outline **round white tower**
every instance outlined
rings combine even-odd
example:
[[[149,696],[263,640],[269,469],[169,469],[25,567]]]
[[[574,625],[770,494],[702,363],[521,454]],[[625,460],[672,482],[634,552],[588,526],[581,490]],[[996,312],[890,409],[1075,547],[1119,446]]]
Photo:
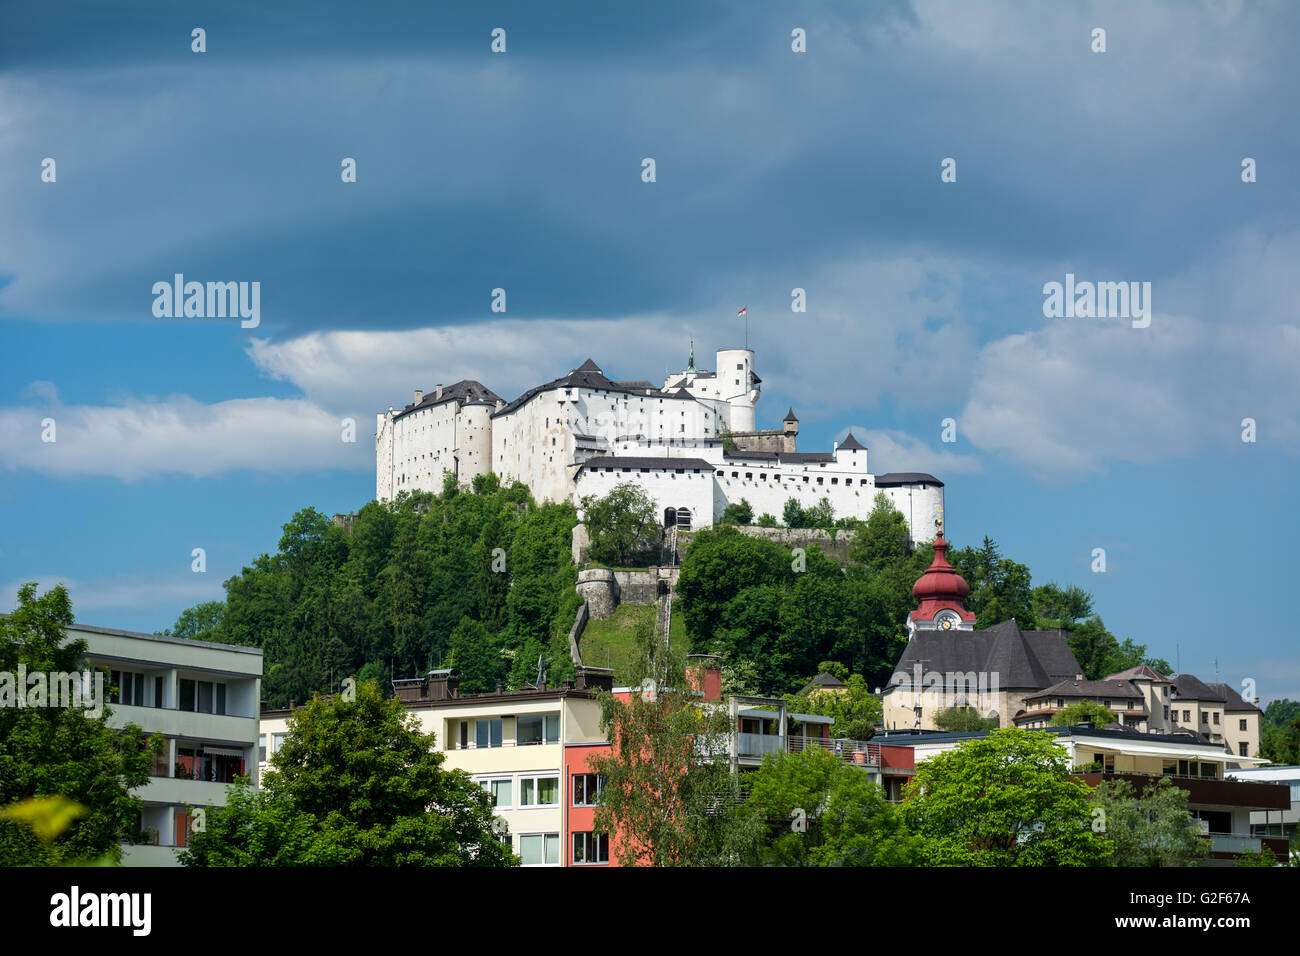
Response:
[[[730,429],[735,432],[755,431],[756,425],[756,405],[760,391],[758,378],[754,370],[754,351],[749,348],[731,348],[716,350],[716,379],[720,398],[730,404]]]

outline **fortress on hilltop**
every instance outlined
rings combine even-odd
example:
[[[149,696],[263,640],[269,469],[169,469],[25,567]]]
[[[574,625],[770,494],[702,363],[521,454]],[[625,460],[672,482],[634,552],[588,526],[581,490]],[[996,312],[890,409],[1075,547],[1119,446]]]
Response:
[[[403,491],[442,491],[445,471],[466,485],[477,475],[496,473],[504,483],[519,479],[538,500],[579,502],[585,495],[604,495],[621,482],[635,482],[654,500],[665,525],[694,530],[717,522],[728,504],[748,500],[756,517],[768,512],[780,522],[786,501],[793,497],[806,509],[829,497],[837,517],[867,518],[877,493],[883,491],[906,518],[913,541],[932,541],[943,506],[943,482],[925,473],[870,474],[866,448],[852,433],[827,452],[799,452],[795,447],[800,423],[791,408],[777,429],[756,429],[761,384],[752,348],[718,349],[714,371],[695,368],[693,349],[687,367],[657,385],[649,381],[613,381],[590,359],[561,377],[506,401],[478,381],[465,380],[427,392],[416,389],[411,404],[376,415],[376,497],[388,501]]]

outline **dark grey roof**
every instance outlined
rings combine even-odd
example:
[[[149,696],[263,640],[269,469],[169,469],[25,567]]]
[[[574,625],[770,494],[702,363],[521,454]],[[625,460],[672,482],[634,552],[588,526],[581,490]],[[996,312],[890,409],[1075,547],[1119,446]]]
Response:
[[[1127,680],[1066,680],[1058,683],[1044,689],[1033,696],[1129,698],[1145,699],[1145,695]]]
[[[1143,664],[1110,675],[1106,675],[1105,679],[1110,680],[1114,679],[1125,680],[1144,679],[1156,682],[1169,683],[1169,679],[1155,671],[1147,665]]]
[[[622,383],[609,380],[589,358],[583,365],[560,378],[530,389],[495,413],[494,417],[508,414],[521,407],[542,392],[559,388],[583,388],[624,393],[645,397],[672,399],[685,397],[694,400],[686,391],[672,394],[661,391],[648,383]]]
[[[834,676],[826,672],[822,672],[811,680],[799,692],[800,695],[806,694],[815,689],[836,688],[843,688],[847,686],[845,683]]]
[[[1071,680],[1081,672],[1062,630],[1035,632],[1023,631],[1011,620],[980,631],[917,631],[907,645],[895,669],[911,678],[914,666],[919,664],[923,674],[934,671],[946,674],[950,672],[996,674],[1000,690],[1039,690],[1065,680]],[[891,685],[902,682],[891,680]]]
[[[475,380],[462,380],[443,389],[441,398],[436,397],[436,392],[427,392],[419,404],[412,403],[405,406],[400,413],[395,414],[395,419],[417,410],[430,408],[456,399],[462,404],[494,404],[502,399],[497,394]]]
[[[1174,686],[1174,698],[1179,699],[1198,701],[1220,701],[1224,699],[1221,693],[1192,675],[1188,674],[1178,674],[1171,679]]]
[[[943,488],[944,483],[932,475],[925,473],[905,472],[903,473],[889,473],[877,476],[875,483],[877,487],[887,487],[921,483],[935,485]]]
[[[1081,737],[1105,739],[1125,739],[1142,742],[1160,742],[1193,746],[1200,746],[1206,742],[1193,735],[1180,733],[1168,734],[1147,733],[1135,730],[1114,730],[1103,728],[1049,726],[1032,732],[1062,737]],[[953,732],[916,731],[908,729],[877,731],[872,739],[873,743],[900,745],[982,739],[997,731]]]
[[[842,443],[840,443],[837,450],[843,449],[852,450],[867,450],[865,445],[858,441],[851,431]]]
[[[1181,674],[1170,678],[1174,688],[1174,699],[1224,703],[1226,712],[1257,712],[1261,709],[1242,698],[1236,690],[1226,683],[1206,683],[1189,674]]]
[[[614,456],[597,456],[586,460],[580,467],[579,471],[589,467],[650,468],[673,469],[698,469],[712,472],[715,466],[703,459],[695,458]]]
[[[797,422],[798,420],[793,411],[792,406],[791,406],[782,422]]]
[[[741,460],[762,461],[777,463],[810,463],[823,462],[830,463],[835,461],[833,453],[826,452],[804,453],[769,452],[765,451],[753,451],[739,449],[725,453],[725,458]]]

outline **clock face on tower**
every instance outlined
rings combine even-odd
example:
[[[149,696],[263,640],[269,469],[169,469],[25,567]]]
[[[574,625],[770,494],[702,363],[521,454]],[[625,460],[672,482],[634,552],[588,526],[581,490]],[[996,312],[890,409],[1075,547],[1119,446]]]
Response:
[[[946,630],[951,628],[953,625],[951,618],[946,617],[941,620],[940,624],[941,628]]]
[[[960,617],[951,611],[945,611],[936,616],[936,623],[938,627],[944,630],[950,630],[957,626],[960,622]]]

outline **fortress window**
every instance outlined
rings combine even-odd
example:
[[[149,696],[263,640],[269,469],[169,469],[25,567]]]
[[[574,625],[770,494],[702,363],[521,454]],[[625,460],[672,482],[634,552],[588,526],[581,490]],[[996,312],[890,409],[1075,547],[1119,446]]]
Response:
[[[767,479],[767,473],[761,471],[760,475],[760,479],[765,480]]]
[[[648,468],[641,468],[640,471],[642,473],[647,473],[651,470]]]
[[[745,472],[745,479],[748,480],[752,480],[752,473],[747,472],[746,474]]]
[[[838,478],[834,477],[832,477],[831,482],[832,485],[837,485],[838,483]]]
[[[817,483],[820,485],[824,483],[824,477],[822,476],[818,476],[817,479]]]
[[[736,370],[743,370],[743,364],[737,364],[736,368],[738,369]]]
[[[734,470],[731,474],[732,479],[733,478],[737,478],[738,477],[738,473]]]
[[[805,475],[804,477],[803,475],[803,483],[808,483],[809,481],[809,477]]]
[[[684,469],[676,469],[673,471],[677,474],[681,474],[684,473]],[[1217,714],[1216,716],[1216,723],[1217,721]]]

